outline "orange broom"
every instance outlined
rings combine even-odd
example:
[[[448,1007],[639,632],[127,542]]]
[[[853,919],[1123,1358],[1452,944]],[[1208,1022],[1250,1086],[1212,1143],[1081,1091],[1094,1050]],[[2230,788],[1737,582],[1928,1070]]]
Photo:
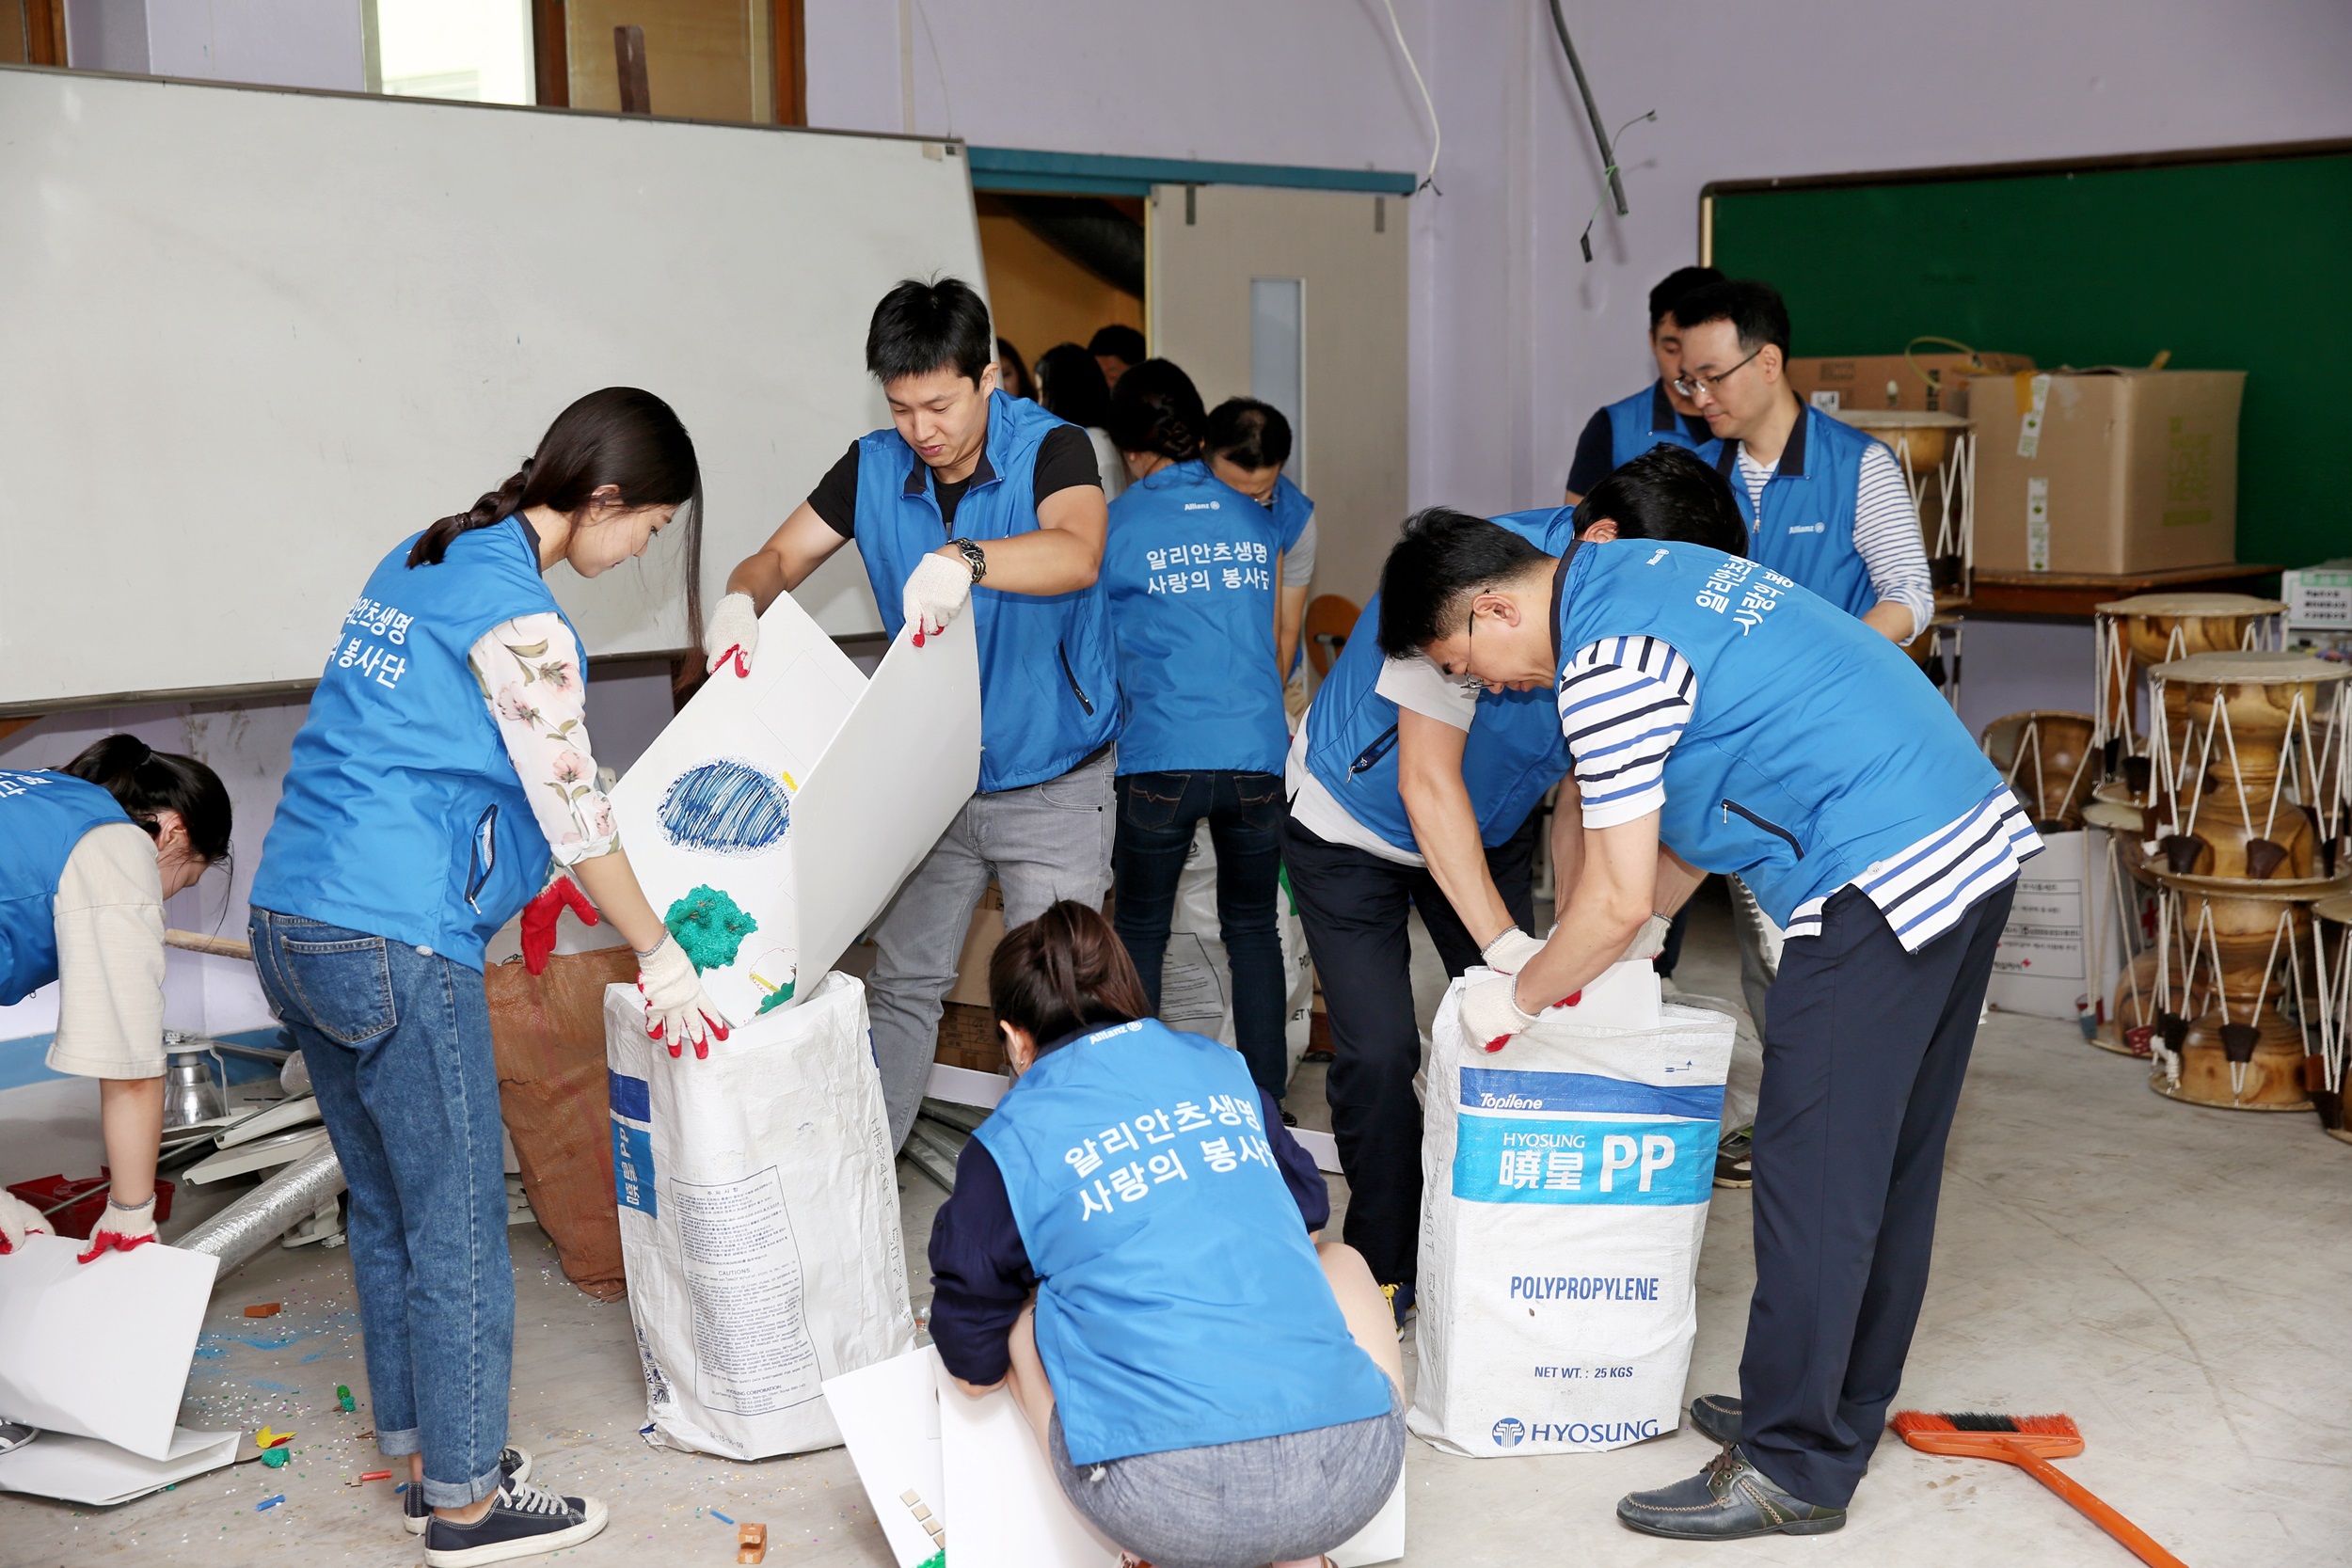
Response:
[[[2184,1563],[2092,1493],[2047,1462],[2082,1453],[2085,1444],[2074,1418],[2063,1415],[2012,1417],[1990,1414],[1902,1412],[1893,1418],[1889,1426],[1911,1446],[1923,1451],[1998,1461],[2018,1465],[2106,1530],[2151,1568],[2186,1568]]]

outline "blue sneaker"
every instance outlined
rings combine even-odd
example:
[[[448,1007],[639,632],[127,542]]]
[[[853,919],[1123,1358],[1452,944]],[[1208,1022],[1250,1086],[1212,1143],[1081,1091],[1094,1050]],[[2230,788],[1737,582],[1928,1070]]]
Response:
[[[1403,1338],[1408,1318],[1415,1308],[1415,1287],[1410,1281],[1382,1285],[1380,1289],[1393,1314],[1399,1338]]]
[[[424,1500],[421,1486],[411,1483],[401,1494],[404,1512],[403,1525],[407,1533],[421,1535],[425,1533],[431,1514],[431,1508]],[[527,1483],[532,1471],[533,1460],[530,1452],[510,1444],[501,1449],[501,1467],[503,1480]]]

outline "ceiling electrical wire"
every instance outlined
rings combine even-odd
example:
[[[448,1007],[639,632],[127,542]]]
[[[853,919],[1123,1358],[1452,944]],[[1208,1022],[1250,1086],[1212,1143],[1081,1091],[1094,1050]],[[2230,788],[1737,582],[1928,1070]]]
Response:
[[[1548,0],[1551,20],[1583,102],[1599,149],[1619,215],[1629,215],[1629,209],[1609,136],[1570,36],[1558,0]]]
[[[1595,206],[1579,239],[1584,261],[1589,264],[1593,259],[1590,238],[1591,230],[1610,199],[1610,193],[1605,191]],[[1614,186],[1620,214],[1626,212],[1621,187],[1617,182],[1621,168],[1613,158],[1604,170],[1605,178]],[[1657,120],[1657,112],[1653,110],[1627,121],[1616,133],[1616,139],[1621,140],[1628,130],[1634,124]]]
[[[1442,137],[1441,127],[1429,91],[1399,23],[1392,0],[1382,0],[1395,39],[1423,100],[1433,131],[1433,141],[1428,171],[1417,190],[1426,187],[1441,195],[1435,182]]]

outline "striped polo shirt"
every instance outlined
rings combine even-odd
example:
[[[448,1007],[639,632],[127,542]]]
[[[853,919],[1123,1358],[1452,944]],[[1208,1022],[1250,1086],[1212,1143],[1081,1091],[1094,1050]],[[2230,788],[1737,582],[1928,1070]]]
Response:
[[[1611,638],[1582,647],[1570,661],[1559,687],[1559,705],[1587,829],[1612,827],[1661,810],[1666,801],[1664,764],[1693,716],[1697,674],[1678,652],[1663,640],[1642,636]],[[2022,863],[2043,847],[2026,813],[2007,786],[1997,786],[1969,811],[1892,856],[1870,865],[1850,882],[1873,901],[1907,951],[1915,951],[1956,924],[1978,899],[2014,879]],[[1815,897],[1795,909],[1786,933],[1790,938],[1819,935],[1825,897]]]

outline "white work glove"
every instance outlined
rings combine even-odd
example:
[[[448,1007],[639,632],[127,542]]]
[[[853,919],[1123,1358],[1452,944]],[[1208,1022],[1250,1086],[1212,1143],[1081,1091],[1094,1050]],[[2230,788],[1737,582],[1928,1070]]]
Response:
[[[707,672],[714,674],[732,659],[739,679],[747,677],[758,639],[758,616],[750,594],[741,593],[726,594],[710,617],[706,629],[705,646]]]
[[[22,1244],[28,1234],[55,1234],[48,1220],[40,1211],[4,1191],[0,1191],[0,1255],[10,1253]]]
[[[1619,961],[1654,958],[1661,954],[1671,924],[1670,916],[1652,912],[1639,928]]]
[[[1533,1025],[1536,1018],[1521,1009],[1516,1002],[1516,976],[1499,974],[1471,984],[1463,992],[1458,1012],[1466,1037],[1488,1053],[1500,1052],[1511,1037]]]
[[[640,954],[639,990],[645,999],[646,1029],[649,1038],[665,1043],[673,1058],[680,1057],[684,1044],[692,1043],[696,1059],[707,1059],[708,1039],[725,1040],[729,1036],[722,1010],[707,996],[693,963],[675,938],[667,936],[651,954]]]
[[[920,560],[905,585],[902,597],[902,615],[914,630],[913,643],[921,647],[927,636],[941,631],[966,605],[973,585],[970,566],[963,561],[929,553]]]
[[[1545,942],[1514,926],[1507,928],[1481,951],[1486,966],[1505,974],[1518,974],[1544,949]]]
[[[108,1251],[128,1252],[142,1244],[157,1240],[154,1224],[155,1199],[151,1194],[150,1199],[135,1208],[127,1208],[111,1200],[91,1232],[88,1248],[78,1257],[79,1263],[87,1264]]]

